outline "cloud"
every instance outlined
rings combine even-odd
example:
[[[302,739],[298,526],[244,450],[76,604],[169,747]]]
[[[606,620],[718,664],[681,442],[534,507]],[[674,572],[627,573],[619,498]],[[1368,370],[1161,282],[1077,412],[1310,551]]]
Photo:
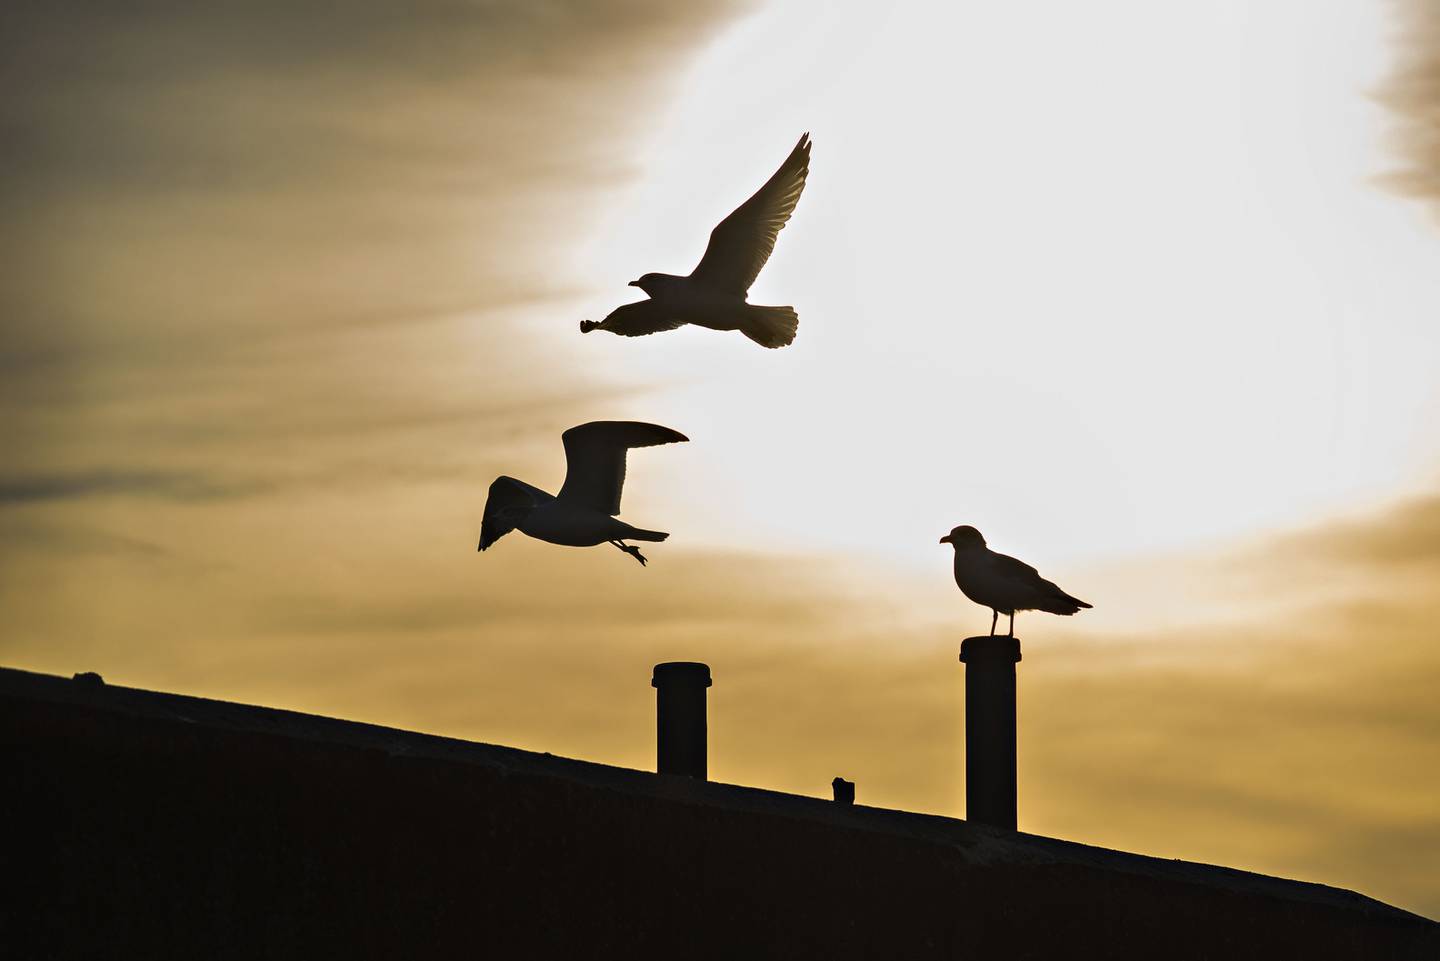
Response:
[[[103,524],[86,501],[120,494],[195,500],[231,493],[271,494],[329,486],[339,490],[487,471],[504,456],[519,471],[541,444],[593,411],[617,408],[646,385],[619,383],[576,362],[574,295],[581,285],[565,253],[594,221],[608,191],[634,173],[633,146],[687,54],[738,9],[727,0],[677,6],[654,0],[566,0],[545,5],[423,2],[400,9],[380,0],[316,6],[276,2],[189,4],[156,0],[117,16],[105,3],[6,5],[0,42],[10,93],[0,107],[7,148],[0,160],[0,254],[10,267],[0,298],[0,411],[11,474],[0,494],[9,504],[74,506],[80,526]],[[201,532],[212,527],[209,516],[188,519]]]
[[[719,2],[676,7],[658,2],[561,2],[542,6],[421,2],[404,10],[372,0],[334,8],[275,3],[153,3],[120,19],[103,3],[72,5],[19,4],[10,10],[5,55],[12,91],[0,110],[8,145],[3,189],[10,217],[0,247],[25,267],[5,302],[18,344],[48,348],[78,335],[99,343],[135,344],[136,340],[268,326],[291,327],[317,311],[326,316],[488,304],[544,295],[555,287],[541,254],[582,223],[588,190],[624,174],[624,134],[636,130],[655,95],[652,77],[674,63],[725,11]]]
[[[1323,556],[1328,560],[1367,569],[1399,569],[1440,567],[1440,496],[1427,496],[1414,499],[1375,516],[1338,521],[1317,530],[1309,531],[1282,542],[1281,549],[1288,552]]]
[[[7,543],[24,545],[27,551],[46,553],[55,552],[77,556],[111,555],[116,554],[143,562],[149,562],[172,559],[176,555],[152,542],[143,539],[117,535],[103,530],[23,521],[12,516],[0,520],[0,535]]]
[[[1391,109],[1398,122],[1394,137],[1396,152],[1403,164],[1382,179],[1396,191],[1425,200],[1440,214],[1440,191],[1440,9],[1430,0],[1390,0],[1396,27],[1394,31],[1395,64],[1376,96]]]
[[[0,477],[0,505],[76,499],[97,496],[128,495],[189,501],[241,496],[264,489],[263,485],[220,481],[200,475],[158,471],[144,472],[99,469],[74,473]]]
[[[405,557],[427,578],[473,559],[472,531],[488,480],[499,472],[559,477],[562,429],[595,416],[620,416],[645,383],[623,383],[579,363],[573,296],[583,285],[566,252],[593,226],[611,191],[636,173],[634,153],[689,55],[740,8],[724,0],[678,5],[655,0],[565,0],[543,3],[418,3],[146,2],[118,14],[106,3],[21,3],[0,8],[0,47],[9,91],[0,106],[7,150],[0,152],[0,256],[8,266],[0,297],[0,434],[8,456],[0,493],[8,536],[0,540],[6,659],[90,657],[181,684],[285,672],[288,640],[303,635],[304,605],[367,596],[371,580],[418,587],[392,566]],[[396,623],[417,620],[397,599]]]

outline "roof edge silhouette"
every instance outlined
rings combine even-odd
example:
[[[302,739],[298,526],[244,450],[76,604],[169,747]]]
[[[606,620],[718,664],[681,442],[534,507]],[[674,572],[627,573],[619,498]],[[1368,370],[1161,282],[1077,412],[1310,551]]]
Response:
[[[1125,852],[1049,837],[1001,830],[945,816],[855,805],[838,805],[829,800],[765,789],[671,776],[525,750],[268,707],[113,685],[90,673],[70,678],[0,667],[0,700],[40,702],[170,724],[193,726],[380,752],[396,758],[418,758],[497,769],[503,774],[552,778],[679,804],[696,805],[803,820],[853,831],[871,832],[950,847],[971,865],[1070,865],[1140,877],[1212,887],[1249,895],[1312,904],[1387,920],[1433,923],[1428,919],[1347,889],[1207,864]]]

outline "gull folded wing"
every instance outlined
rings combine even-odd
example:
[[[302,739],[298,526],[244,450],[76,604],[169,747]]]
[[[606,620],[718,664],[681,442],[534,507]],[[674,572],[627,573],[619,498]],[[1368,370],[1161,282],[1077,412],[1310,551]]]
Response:
[[[1016,605],[1030,609],[1036,609],[1058,614],[1074,614],[1079,609],[1093,606],[1070,595],[1053,582],[1042,577],[1037,569],[1011,556],[992,552],[991,557],[993,569],[1002,574],[1009,580],[1020,599]]]
[[[989,559],[992,569],[998,574],[1017,583],[1027,585],[1036,585],[1042,583],[1046,583],[1040,576],[1037,569],[1011,556],[991,551]]]
[[[806,181],[811,144],[808,133],[803,135],[787,159],[764,186],[720,223],[712,232],[706,251],[691,277],[713,289],[724,291],[743,297],[772,253],[778,234],[793,213]]]
[[[626,453],[628,449],[688,441],[687,437],[677,431],[663,426],[639,422],[606,421],[589,423],[566,430],[562,436],[566,453],[567,467],[566,478],[558,498],[613,516],[619,514],[622,489],[626,471]]]

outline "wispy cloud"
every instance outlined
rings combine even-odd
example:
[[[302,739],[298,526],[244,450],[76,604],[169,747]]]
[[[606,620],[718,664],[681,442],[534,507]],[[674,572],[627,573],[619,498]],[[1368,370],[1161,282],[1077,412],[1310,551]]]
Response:
[[[1382,178],[1393,189],[1425,200],[1440,215],[1440,8],[1430,0],[1389,0],[1395,25],[1391,40],[1395,50],[1395,65],[1377,95],[1391,108],[1399,122],[1393,138],[1401,165]]]
[[[195,5],[157,0],[118,16],[105,3],[6,5],[0,44],[11,92],[0,106],[7,147],[0,164],[0,254],[10,267],[0,297],[0,407],[8,460],[0,501],[17,507],[72,505],[82,525],[96,522],[89,501],[118,497],[192,502],[244,494],[362,489],[393,482],[451,478],[504,449],[520,469],[535,449],[593,410],[612,409],[645,385],[617,383],[574,363],[572,297],[578,286],[560,252],[589,224],[608,187],[632,174],[631,140],[664,99],[666,73],[737,8],[726,0],[676,6],[653,0],[583,0],[527,5],[358,2],[337,11],[276,2]],[[210,515],[187,519],[197,537],[212,529]]]
[[[147,562],[176,558],[175,554],[153,542],[141,538],[119,535],[104,530],[68,525],[33,521],[13,516],[0,517],[0,536],[6,543],[23,546],[25,553],[36,552],[43,554],[55,552],[82,557],[101,555],[118,555]]]
[[[219,480],[196,474],[95,469],[81,472],[0,477],[0,505],[69,500],[98,496],[128,495],[185,501],[208,500],[252,494],[266,488],[264,484]]]
[[[1387,569],[1440,568],[1440,496],[1427,496],[1414,499],[1373,516],[1337,521],[1317,530],[1303,533],[1282,541],[1278,548],[1291,554],[1318,555],[1333,563],[1345,564],[1365,570]]]

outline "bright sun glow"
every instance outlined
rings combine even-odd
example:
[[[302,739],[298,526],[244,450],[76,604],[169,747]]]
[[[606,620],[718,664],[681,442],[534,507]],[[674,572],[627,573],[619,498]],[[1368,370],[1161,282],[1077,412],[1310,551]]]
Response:
[[[956,522],[979,525],[1002,547],[1056,562],[1191,546],[1272,529],[1412,490],[1429,477],[1436,446],[1427,437],[1440,376],[1434,320],[1440,299],[1433,230],[1414,206],[1383,193],[1369,181],[1385,168],[1383,115],[1365,96],[1383,70],[1383,11],[1370,4],[1255,3],[1233,0],[1179,6],[1120,0],[1081,5],[1057,1],[1025,4],[899,5],[879,21],[873,5],[783,3],[738,24],[705,54],[656,128],[637,185],[621,193],[593,239],[584,316],[599,316],[637,292],[621,286],[648,269],[684,273],[698,260],[709,228],[764,181],[805,129],[816,140],[809,187],[750,300],[795,305],[802,319],[797,344],[778,353],[695,328],[640,341],[593,337],[584,347],[631,375],[673,385],[636,399],[629,413],[681,427],[696,440],[683,454],[651,459],[635,493],[698,542],[811,549],[864,548],[934,566],[936,538]]]

